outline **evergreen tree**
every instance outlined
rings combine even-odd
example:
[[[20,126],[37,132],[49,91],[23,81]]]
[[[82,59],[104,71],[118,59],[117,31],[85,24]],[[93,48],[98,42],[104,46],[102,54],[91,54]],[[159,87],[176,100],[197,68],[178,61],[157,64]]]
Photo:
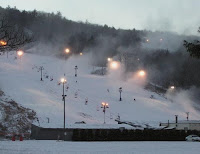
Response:
[[[191,55],[192,57],[200,59],[200,41],[199,40],[195,40],[192,44],[192,42],[187,42],[189,41],[184,40],[184,45],[189,53],[190,53],[190,57]],[[198,32],[200,33],[200,26]]]

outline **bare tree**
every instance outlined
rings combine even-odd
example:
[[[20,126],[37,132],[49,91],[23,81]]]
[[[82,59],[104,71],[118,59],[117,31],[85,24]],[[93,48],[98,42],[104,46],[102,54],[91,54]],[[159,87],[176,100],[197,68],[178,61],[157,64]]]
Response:
[[[27,43],[29,43],[33,41],[33,38],[30,32],[24,28],[14,23],[9,22],[8,18],[4,15],[0,14],[0,52],[3,52],[19,48]]]

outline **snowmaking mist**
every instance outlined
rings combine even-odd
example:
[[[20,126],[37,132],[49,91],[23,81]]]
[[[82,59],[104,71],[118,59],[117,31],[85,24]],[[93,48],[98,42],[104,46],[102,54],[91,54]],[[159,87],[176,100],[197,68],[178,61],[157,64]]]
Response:
[[[169,99],[150,91],[144,90],[144,86],[148,81],[148,71],[142,70],[145,72],[135,71],[127,73],[124,64],[119,61],[114,56],[112,61],[106,63],[107,65],[106,69],[107,73],[103,75],[95,74],[90,73],[95,69],[101,69],[97,66],[93,66],[90,62],[92,57],[91,53],[80,55],[71,55],[66,59],[53,56],[43,56],[35,54],[24,53],[24,56],[20,59],[14,59],[15,53],[11,54],[7,60],[6,55],[1,56],[1,65],[2,76],[0,77],[2,90],[18,102],[23,105],[36,111],[40,121],[40,125],[56,127],[56,126],[63,127],[62,119],[63,115],[62,87],[59,83],[61,78],[65,77],[67,81],[65,89],[67,106],[66,111],[66,121],[68,121],[68,125],[73,125],[75,122],[84,121],[88,124],[99,124],[103,123],[103,113],[101,107],[101,102],[105,102],[109,103],[109,108],[106,112],[106,121],[110,124],[115,124],[115,119],[119,114],[122,120],[139,121],[151,121],[152,119],[156,121],[174,119],[174,115],[179,114],[181,119],[185,119],[185,112],[190,112],[190,119],[199,119],[198,113],[193,106],[181,103],[181,97],[173,98],[173,103],[170,98]],[[40,66],[44,66],[43,75],[43,81],[40,81]],[[119,88],[122,87],[122,101],[119,101]],[[75,66],[78,66],[77,77],[75,77]],[[47,117],[50,118],[51,123],[47,123]],[[154,97],[150,98],[152,94]],[[88,100],[87,104],[86,106],[86,100]]]
[[[166,77],[171,73],[176,73],[180,70],[184,63],[187,59],[188,55],[186,57],[184,54],[174,53],[168,58],[164,55],[165,56],[164,60],[158,61],[156,65],[160,65],[163,67],[156,67],[155,65],[151,65],[149,59],[156,59],[160,54],[156,55],[153,51],[148,51],[146,54],[145,47],[140,48],[130,47],[126,48],[121,46],[118,47],[118,53],[113,57],[113,61],[114,62],[108,62],[107,57],[112,54],[108,52],[107,53],[109,45],[108,43],[108,38],[103,41],[103,43],[101,38],[100,44],[94,48],[90,48],[83,50],[83,55],[78,54],[74,54],[59,56],[57,56],[65,50],[58,51],[57,47],[50,45],[43,44],[39,44],[35,47],[29,50],[32,54],[33,53],[41,55],[46,55],[61,58],[60,65],[58,69],[63,71],[63,74],[73,74],[75,66],[78,66],[78,70],[80,73],[85,72],[89,75],[93,69],[97,69],[101,70],[101,67],[107,68],[107,74],[103,77],[107,77],[106,82],[111,89],[117,89],[120,87],[132,91],[137,91],[137,89],[143,89],[148,82],[156,81],[160,81],[161,86]],[[197,109],[199,109],[198,104],[198,96],[199,92],[198,88],[194,89],[190,90],[183,90],[173,98],[169,97],[170,99],[177,100],[173,103],[178,103],[183,102],[181,105],[185,106],[188,105],[188,110]],[[125,61],[119,62],[119,55],[126,55],[126,53],[132,53],[132,52],[136,53],[131,61],[136,61],[139,65],[135,69],[131,71],[127,71]],[[145,76],[142,77],[138,75],[138,72],[144,68],[146,72]],[[185,96],[181,94],[184,92],[187,97],[187,102],[186,99],[180,100],[180,96]],[[116,62],[116,66],[112,67],[112,63]],[[183,106],[184,111],[185,113],[187,108]],[[179,57],[178,62],[176,59],[177,55]],[[151,42],[147,42],[150,44],[147,44],[151,46]],[[160,39],[157,36],[156,39]],[[162,41],[164,42],[164,36]],[[168,92],[166,95],[169,96]],[[161,52],[162,56],[164,54]],[[159,86],[159,82],[157,83]],[[124,51],[126,52],[119,52]],[[92,51],[95,50],[95,52]]]

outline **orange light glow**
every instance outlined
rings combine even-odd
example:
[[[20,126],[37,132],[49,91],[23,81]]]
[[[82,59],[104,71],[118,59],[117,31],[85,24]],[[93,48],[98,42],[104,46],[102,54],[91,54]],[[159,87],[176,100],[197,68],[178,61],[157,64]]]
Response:
[[[0,43],[1,46],[3,46],[7,45],[7,42],[1,40]]]
[[[67,81],[65,78],[61,78],[61,83],[66,83]]]
[[[80,55],[82,56],[83,54],[81,51]]]
[[[66,48],[65,51],[67,54],[71,52],[70,51],[69,48]]]
[[[146,72],[145,74],[145,71],[141,70],[141,72],[140,70],[138,74],[140,75],[138,76],[145,76]]]
[[[102,106],[106,106],[107,108],[108,104],[109,103],[102,102]]]
[[[24,53],[24,52],[20,50],[18,51],[17,52],[18,56],[22,56]]]

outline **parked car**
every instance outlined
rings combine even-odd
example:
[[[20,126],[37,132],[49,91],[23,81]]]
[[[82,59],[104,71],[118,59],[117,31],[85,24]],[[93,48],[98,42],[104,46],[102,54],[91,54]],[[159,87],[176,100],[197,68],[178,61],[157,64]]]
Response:
[[[200,137],[196,135],[190,135],[185,138],[187,142],[188,141],[200,141]]]

